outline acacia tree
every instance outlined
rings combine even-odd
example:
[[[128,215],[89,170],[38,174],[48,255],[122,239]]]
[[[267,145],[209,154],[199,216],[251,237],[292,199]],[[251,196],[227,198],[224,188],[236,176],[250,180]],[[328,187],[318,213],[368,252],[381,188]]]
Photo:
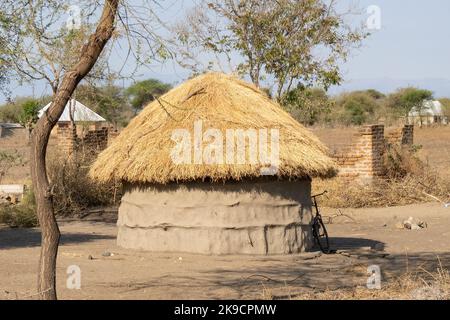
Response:
[[[386,104],[387,108],[395,112],[398,116],[407,117],[410,111],[412,110],[416,111],[420,118],[420,122],[425,106],[424,101],[433,99],[433,94],[430,90],[425,90],[412,87],[406,88],[401,88],[396,91],[388,96]]]
[[[47,112],[37,121],[31,136],[31,172],[37,207],[37,214],[41,230],[41,250],[39,264],[37,289],[40,299],[56,299],[56,261],[60,236],[60,232],[54,214],[52,187],[49,181],[46,170],[46,151],[51,130],[55,126],[65,107],[80,82],[90,75],[95,77],[94,67],[98,61],[108,61],[108,53],[112,51],[111,40],[125,39],[120,45],[127,45],[126,57],[133,57],[134,71],[143,62],[163,50],[160,40],[152,31],[152,20],[157,21],[157,16],[152,9],[152,1],[134,1],[132,5],[123,0],[106,0],[102,2],[84,0],[78,1],[75,8],[68,6],[65,0],[0,0],[0,45],[0,79],[5,76],[5,69],[9,72],[8,76],[19,82],[28,81],[45,81],[52,90],[52,102]],[[65,28],[67,13],[74,10],[83,15],[87,26],[92,25],[92,29]],[[67,52],[67,43],[71,49]],[[92,20],[98,21],[92,24]]]
[[[319,0],[204,0],[189,13],[184,22],[174,26],[178,51],[178,60],[182,66],[187,67],[198,73],[206,69],[229,68],[238,73],[248,75],[256,86],[260,87],[260,81],[269,76],[275,79],[276,98],[280,99],[283,93],[290,90],[292,86],[305,87],[315,84],[326,88],[341,81],[339,63],[346,59],[351,49],[359,45],[366,35],[362,28],[352,26],[344,20],[352,11],[338,13],[335,0],[326,1]],[[210,52],[209,60],[205,58],[205,51]],[[242,61],[236,65],[237,56]]]
[[[171,85],[167,84],[155,79],[148,79],[141,81],[137,82],[127,88],[126,92],[126,96],[127,96],[136,114],[147,104],[165,93],[171,89]]]

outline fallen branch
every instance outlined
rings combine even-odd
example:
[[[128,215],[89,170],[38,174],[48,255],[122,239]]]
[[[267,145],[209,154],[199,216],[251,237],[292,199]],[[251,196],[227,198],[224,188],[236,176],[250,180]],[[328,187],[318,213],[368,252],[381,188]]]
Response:
[[[447,203],[443,201],[435,196],[427,193],[424,191],[422,191],[422,193],[434,199],[443,204],[446,208],[449,207],[450,207],[450,203]]]

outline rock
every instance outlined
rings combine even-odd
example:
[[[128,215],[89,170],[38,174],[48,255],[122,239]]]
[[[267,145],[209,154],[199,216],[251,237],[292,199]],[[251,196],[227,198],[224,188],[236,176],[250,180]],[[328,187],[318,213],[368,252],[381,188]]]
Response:
[[[409,217],[409,219],[404,221],[403,220],[402,227],[403,228],[410,230],[420,230],[424,228],[427,228],[427,226],[426,222],[416,219],[412,217]]]
[[[400,222],[399,222],[397,223],[396,223],[395,227],[398,229],[404,229],[404,224]]]
[[[89,260],[93,260],[94,259],[91,254],[90,256],[89,254],[88,259]]]
[[[102,256],[107,257],[112,256],[112,253],[107,251],[106,251],[102,253]]]

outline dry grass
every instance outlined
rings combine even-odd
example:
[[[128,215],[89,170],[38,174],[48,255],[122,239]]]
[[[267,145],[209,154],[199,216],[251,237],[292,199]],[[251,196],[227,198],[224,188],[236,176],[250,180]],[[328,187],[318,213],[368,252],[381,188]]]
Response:
[[[450,300],[450,275],[449,271],[445,269],[439,261],[439,267],[433,272],[420,268],[414,272],[408,272],[399,277],[386,281],[382,282],[381,289],[368,289],[367,287],[361,286],[349,289],[329,290],[305,293],[295,297],[295,299],[304,300],[399,300]]]
[[[131,182],[139,182],[167,183],[171,181],[187,181],[208,179],[213,181],[236,180],[261,176],[261,168],[268,164],[259,162],[242,164],[236,164],[236,160],[229,164],[175,164],[171,155],[176,144],[172,139],[173,131],[179,129],[187,130],[194,137],[194,122],[201,120],[203,125],[203,132],[208,129],[218,129],[223,137],[223,141],[214,141],[226,151],[225,137],[226,130],[279,129],[279,160],[278,177],[327,177],[335,174],[335,162],[327,156],[327,149],[312,133],[297,122],[275,102],[254,86],[230,76],[217,73],[208,73],[188,81],[151,103],[135,118],[129,124],[109,148],[102,152],[90,171],[92,177],[101,181],[114,180],[123,180]],[[203,149],[213,142],[203,140]],[[235,141],[229,144],[237,149],[238,145]]]
[[[22,201],[18,204],[0,204],[0,224],[4,223],[10,227],[15,228],[30,228],[38,226],[38,219],[36,213],[36,206],[34,194],[32,190],[28,190],[24,195]]]
[[[391,206],[405,205],[410,204],[438,200],[444,203],[450,202],[450,181],[421,161],[417,156],[417,151],[414,147],[410,149],[393,147],[384,154],[385,177],[367,185],[363,185],[340,178],[336,178],[329,180],[317,180],[313,181],[313,193],[320,193],[324,190],[328,190],[328,194],[320,201],[322,205],[334,208],[344,208],[349,207],[353,208]]]
[[[354,208],[373,207],[394,206],[411,204],[423,202],[434,201],[430,195],[438,197],[441,201],[446,202],[450,201],[450,182],[440,179],[436,174],[430,173],[425,173],[420,176],[409,175],[399,180],[379,180],[371,185],[361,185],[336,178],[331,180],[313,180],[313,193],[319,193],[326,189],[329,193],[321,199],[321,205],[333,208]]]
[[[422,146],[422,148],[419,153],[421,160],[436,171],[445,178],[450,180],[450,125],[445,127],[415,128],[415,143]]]

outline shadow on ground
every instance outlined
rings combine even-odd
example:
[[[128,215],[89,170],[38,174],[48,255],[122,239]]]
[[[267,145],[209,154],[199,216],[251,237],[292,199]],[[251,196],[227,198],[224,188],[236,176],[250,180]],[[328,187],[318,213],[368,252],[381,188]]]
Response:
[[[362,238],[337,237],[330,237],[329,240],[331,249],[337,250],[354,249],[369,248],[379,250],[379,251],[384,250],[385,246],[383,242],[375,240]]]
[[[168,297],[178,299],[186,298],[186,292],[190,292],[189,297],[195,299],[223,299],[224,294],[231,299],[291,299],[311,291],[315,292],[329,290],[350,289],[358,286],[365,287],[369,278],[368,267],[375,265],[380,266],[382,285],[389,283],[408,273],[419,275],[425,279],[431,280],[429,272],[434,273],[439,268],[450,270],[450,253],[432,253],[426,252],[410,254],[388,254],[384,252],[371,250],[347,249],[345,255],[341,253],[328,255],[318,254],[299,255],[288,257],[275,256],[261,257],[221,257],[219,262],[209,269],[192,270],[189,274],[178,272],[151,277],[143,281],[114,282],[113,287],[124,293],[133,295],[146,290],[164,292]],[[241,263],[235,263],[242,259]]]
[[[41,232],[37,229],[5,228],[0,227],[0,250],[19,248],[33,247],[40,246],[41,242]],[[73,244],[105,239],[115,239],[115,236],[98,234],[78,233],[62,233],[61,238],[60,245],[69,244]]]

